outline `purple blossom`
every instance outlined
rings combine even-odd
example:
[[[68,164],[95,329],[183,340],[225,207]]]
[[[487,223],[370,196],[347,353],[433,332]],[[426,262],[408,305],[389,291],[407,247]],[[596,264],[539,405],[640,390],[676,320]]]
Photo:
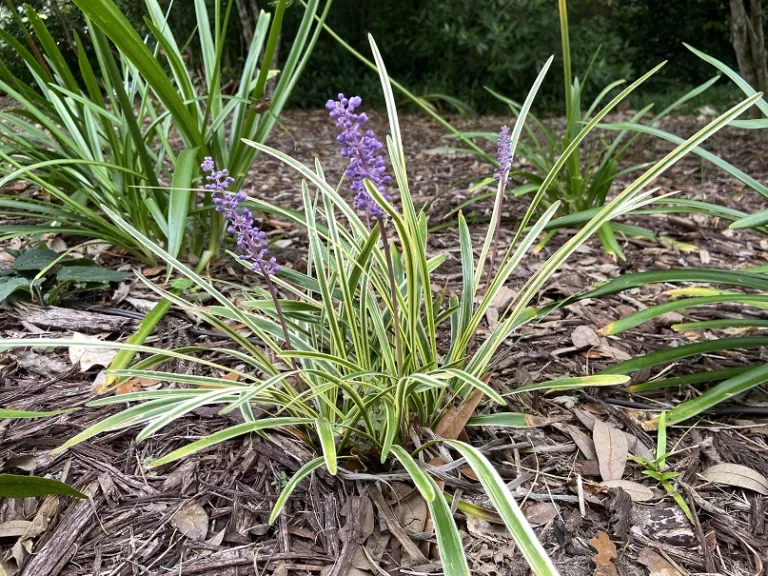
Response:
[[[510,180],[509,173],[511,166],[512,159],[511,154],[511,140],[508,126],[502,126],[498,139],[498,145],[497,158],[499,166],[494,172],[494,178],[498,179],[505,178],[507,182]]]
[[[268,244],[265,238],[266,234],[255,225],[251,211],[238,205],[247,198],[241,191],[234,194],[225,191],[234,182],[234,178],[230,177],[227,170],[216,171],[212,157],[205,157],[201,167],[202,171],[210,173],[205,178],[210,182],[204,187],[211,191],[216,211],[224,214],[228,222],[227,232],[236,235],[238,248],[241,252],[240,259],[249,262],[252,270],[272,274],[279,272],[280,268],[273,256],[267,259],[268,251]]]
[[[341,132],[337,139],[341,147],[340,155],[351,159],[344,175],[350,180],[352,191],[356,192],[354,203],[356,209],[365,212],[368,218],[379,219],[386,216],[384,211],[365,188],[364,180],[369,179],[388,202],[391,198],[385,191],[385,186],[392,178],[385,174],[386,168],[383,156],[379,153],[384,147],[376,138],[372,130],[361,131],[361,127],[368,122],[366,113],[357,114],[353,111],[363,103],[359,96],[348,98],[339,93],[337,101],[329,100],[325,106],[330,112],[330,117],[336,119],[336,126]]]

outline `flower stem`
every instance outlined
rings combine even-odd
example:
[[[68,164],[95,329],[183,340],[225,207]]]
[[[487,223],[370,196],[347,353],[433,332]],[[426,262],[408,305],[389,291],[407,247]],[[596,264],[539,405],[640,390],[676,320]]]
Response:
[[[493,241],[489,266],[484,293],[487,293],[491,283],[496,260],[498,252],[498,247],[500,232],[500,227],[503,203],[504,195],[506,186],[507,170],[501,176],[500,188],[501,188],[497,198],[496,217],[491,225],[494,227]]]
[[[385,231],[385,224],[384,219],[379,219],[378,224],[383,244],[388,271],[391,292],[393,315],[393,325],[395,333],[395,341],[398,376],[402,376],[403,372],[403,356],[400,327],[399,322],[399,309],[397,295],[397,289],[395,281],[394,270],[388,237]]]
[[[291,343],[289,331],[285,319],[282,308],[280,304],[275,286],[271,279],[270,275],[262,267],[261,272],[264,278],[276,309],[277,314],[283,331],[285,342],[285,347],[290,350],[294,349]],[[291,362],[295,370],[299,370],[296,361],[292,357]]]

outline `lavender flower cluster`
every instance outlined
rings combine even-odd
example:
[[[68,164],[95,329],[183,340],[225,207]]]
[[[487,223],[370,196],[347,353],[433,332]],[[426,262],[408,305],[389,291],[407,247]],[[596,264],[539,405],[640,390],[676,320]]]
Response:
[[[227,170],[216,171],[212,157],[206,157],[201,165],[202,170],[209,173],[205,178],[210,182],[204,187],[211,191],[216,211],[224,214],[228,222],[227,232],[236,235],[238,248],[241,252],[240,259],[249,262],[252,271],[260,271],[266,274],[275,274],[281,270],[274,257],[267,258],[268,254],[268,246],[265,233],[256,226],[251,212],[246,208],[240,207],[240,203],[246,199],[246,195],[242,192],[230,193],[225,190],[234,183],[234,178],[230,177]]]
[[[511,166],[511,139],[508,126],[502,126],[499,134],[498,141],[497,159],[500,166],[494,172],[494,178],[510,180],[509,173]]]
[[[378,154],[384,146],[376,139],[374,132],[370,129],[363,132],[360,128],[369,121],[366,113],[356,114],[354,110],[362,104],[362,100],[358,95],[348,99],[342,94],[338,94],[338,100],[328,100],[326,107],[330,112],[330,117],[336,120],[336,127],[342,131],[336,139],[341,145],[341,156],[351,159],[344,175],[351,181],[351,188],[356,194],[354,201],[355,208],[365,213],[368,218],[376,220],[385,217],[385,213],[364,186],[364,180],[369,179],[388,202],[391,198],[385,191],[385,186],[392,178],[385,174],[386,169],[383,156]]]

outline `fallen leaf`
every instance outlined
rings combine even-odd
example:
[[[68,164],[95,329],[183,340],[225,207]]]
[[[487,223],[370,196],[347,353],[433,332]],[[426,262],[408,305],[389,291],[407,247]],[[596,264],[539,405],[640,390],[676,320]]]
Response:
[[[200,504],[192,503],[184,506],[173,516],[172,523],[183,535],[192,540],[197,541],[203,541],[206,537],[208,532],[209,520],[208,514]]]
[[[44,499],[42,504],[37,511],[33,519],[29,528],[23,536],[26,539],[31,539],[36,537],[43,533],[47,529],[54,517],[58,509],[60,500],[58,496],[52,496]]]
[[[115,394],[120,395],[137,392],[141,391],[142,387],[140,382],[138,378],[132,378],[119,385],[115,388]]]
[[[146,277],[156,276],[160,274],[166,270],[166,267],[162,266],[156,266],[152,267],[147,267],[142,270],[142,274]]]
[[[587,460],[597,460],[597,455],[595,451],[594,443],[591,438],[574,426],[568,425],[565,427],[566,431],[571,437],[576,445],[583,454]]]
[[[654,498],[654,493],[650,488],[638,483],[626,480],[609,480],[602,482],[601,486],[608,488],[620,488],[626,492],[632,500],[634,502],[642,502],[650,500]]]
[[[682,576],[679,571],[660,555],[648,548],[646,548],[639,553],[638,557],[638,561],[649,569],[649,576]]]
[[[491,331],[495,330],[498,325],[498,321],[500,316],[499,309],[489,305],[485,315],[488,326],[488,330]]]
[[[607,358],[618,361],[622,361],[629,360],[633,358],[633,356],[626,352],[618,348],[611,346],[607,344],[602,344],[595,349],[603,358]]]
[[[480,481],[479,478],[472,468],[468,466],[465,466],[460,468],[461,473],[463,474],[472,480],[476,481]]]
[[[0,524],[0,538],[16,537],[24,535],[32,525],[32,521],[18,520],[12,520]]]
[[[469,419],[476,409],[482,398],[484,393],[475,387],[470,393],[464,401],[459,407],[448,409],[435,427],[435,434],[446,439],[455,439],[459,437]]]
[[[34,471],[38,466],[37,458],[33,455],[23,455],[11,458],[6,461],[0,467],[0,472],[12,469],[17,469],[29,472]]]
[[[596,568],[594,574],[596,576],[619,576],[613,561],[617,556],[617,550],[615,544],[612,543],[608,535],[603,531],[598,531],[596,537],[590,540],[590,544],[593,546],[597,553],[593,558]]]
[[[95,366],[107,367],[111,362],[117,353],[116,349],[104,347],[86,347],[78,345],[73,345],[69,347],[69,356],[71,364],[80,364],[80,371],[85,372]],[[101,340],[93,336],[72,332],[72,340],[96,342],[101,342]]]
[[[600,346],[601,340],[597,333],[591,328],[585,325],[580,325],[571,333],[571,340],[574,346],[579,349],[590,348]]]
[[[466,518],[466,523],[468,532],[480,538],[496,537],[509,535],[504,525],[495,525],[483,519],[477,517],[469,513]]]
[[[527,503],[523,510],[525,516],[532,525],[542,525],[547,523],[556,518],[558,514],[558,510],[556,506],[553,502],[543,501],[541,502],[531,502]]]
[[[701,473],[701,477],[710,482],[738,487],[754,491],[764,495],[768,495],[768,479],[757,471],[742,465],[727,463],[722,463],[711,467]]]
[[[275,567],[274,571],[272,572],[272,576],[288,576],[288,565],[283,562],[278,562]],[[261,572],[254,561],[254,565],[257,569],[257,574]]]
[[[429,515],[427,504],[418,491],[413,490],[409,484],[396,483],[392,486],[401,499],[392,508],[392,509],[401,525],[409,532],[419,533],[424,531]],[[371,532],[374,524],[371,521]]]
[[[158,301],[155,301],[138,298],[130,297],[126,297],[125,301],[129,303],[136,308],[137,311],[142,312],[149,312],[157,305]]]
[[[628,443],[626,438],[622,432],[615,428],[599,420],[596,419],[593,431],[593,439],[599,463],[601,477],[605,480],[621,480],[626,465],[628,453]]]

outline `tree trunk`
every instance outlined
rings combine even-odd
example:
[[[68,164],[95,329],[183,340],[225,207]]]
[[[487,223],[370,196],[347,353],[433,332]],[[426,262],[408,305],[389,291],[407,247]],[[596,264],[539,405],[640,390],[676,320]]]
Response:
[[[236,4],[243,34],[243,39],[246,45],[246,52],[249,49],[253,39],[254,33],[254,22],[245,0],[236,0]],[[255,0],[251,0],[250,4],[252,12],[258,17],[258,6]]]
[[[746,0],[730,0],[730,4],[732,19],[731,26],[732,42],[736,55],[741,76],[755,89],[768,95],[768,66],[763,28],[761,0],[749,0],[749,15],[745,7]]]

